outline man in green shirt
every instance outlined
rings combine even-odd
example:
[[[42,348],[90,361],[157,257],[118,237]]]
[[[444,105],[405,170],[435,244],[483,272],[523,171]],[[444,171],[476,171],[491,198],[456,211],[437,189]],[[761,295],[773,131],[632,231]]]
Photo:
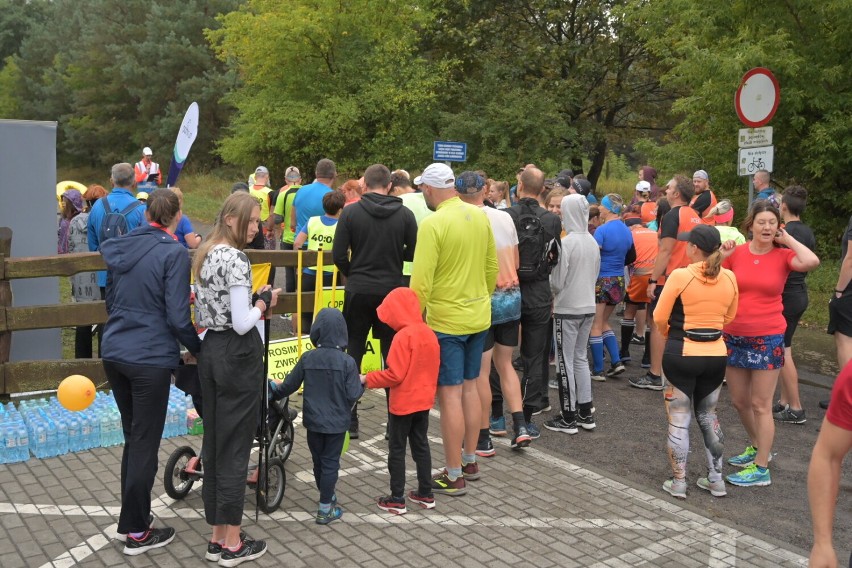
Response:
[[[479,479],[479,470],[475,460],[475,450],[478,439],[481,408],[476,383],[479,373],[484,340],[491,323],[490,297],[495,287],[498,269],[494,238],[488,218],[477,207],[462,202],[455,192],[455,177],[450,167],[438,162],[427,167],[420,177],[426,204],[436,213],[424,219],[419,227],[410,287],[414,290],[426,312],[426,323],[436,332],[441,349],[441,361],[438,379],[438,396],[441,412],[441,429],[447,469],[433,477],[433,492],[457,496],[466,493],[466,480]]]
[[[300,171],[294,166],[289,166],[285,173],[286,184],[279,191],[279,195],[275,202],[275,208],[271,220],[277,226],[282,226],[281,239],[281,250],[294,250],[293,245],[296,236],[295,229],[290,222],[293,208],[293,204],[296,194],[302,183]],[[296,292],[295,267],[285,267],[285,292]]]

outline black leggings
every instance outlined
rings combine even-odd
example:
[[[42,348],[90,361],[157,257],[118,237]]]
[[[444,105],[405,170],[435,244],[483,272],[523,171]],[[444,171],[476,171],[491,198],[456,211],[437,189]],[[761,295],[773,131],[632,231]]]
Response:
[[[202,344],[198,360],[198,369],[203,397],[204,435],[202,454],[204,477],[202,489],[206,521],[211,525],[240,525],[243,513],[247,467],[260,411],[260,402],[265,380],[263,376],[263,344],[258,329],[254,328],[242,336],[232,330],[220,331],[208,330]]]

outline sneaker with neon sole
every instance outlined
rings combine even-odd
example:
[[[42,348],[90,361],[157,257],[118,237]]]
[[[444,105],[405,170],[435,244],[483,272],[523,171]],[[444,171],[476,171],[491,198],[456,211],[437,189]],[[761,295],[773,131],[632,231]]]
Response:
[[[445,469],[437,474],[433,475],[432,482],[432,489],[433,493],[455,496],[460,496],[466,494],[467,490],[465,480],[463,475],[453,480],[449,478],[447,470]]]
[[[726,481],[731,484],[743,487],[762,486],[767,486],[771,485],[771,479],[769,469],[759,467],[756,463],[752,463],[738,472],[726,476]]]

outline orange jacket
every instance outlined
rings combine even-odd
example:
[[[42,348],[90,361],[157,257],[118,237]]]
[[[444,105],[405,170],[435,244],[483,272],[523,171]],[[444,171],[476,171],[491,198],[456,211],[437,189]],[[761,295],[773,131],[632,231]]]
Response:
[[[436,334],[423,321],[419,302],[415,293],[409,288],[400,287],[391,291],[377,310],[378,318],[396,331],[387,360],[387,369],[380,371],[372,371],[366,375],[366,386],[370,388],[390,387],[389,409],[392,414],[400,416],[431,409],[434,405],[440,361],[440,350]]]
[[[153,174],[157,175],[157,185],[162,185],[162,172],[159,167],[158,163],[152,161],[150,165],[146,165],[143,161],[138,161],[134,167],[136,183],[143,183],[148,180],[149,175]]]

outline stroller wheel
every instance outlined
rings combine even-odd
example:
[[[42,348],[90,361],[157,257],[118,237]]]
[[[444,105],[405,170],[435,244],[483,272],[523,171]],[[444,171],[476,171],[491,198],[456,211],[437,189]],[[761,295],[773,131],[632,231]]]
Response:
[[[272,436],[269,451],[270,461],[275,458],[279,458],[282,462],[286,462],[289,457],[293,447],[294,433],[294,427],[292,421],[281,421]]]
[[[282,460],[278,458],[273,458],[266,464],[265,471],[261,471],[258,481],[259,489],[258,507],[265,513],[271,513],[277,510],[282,502],[286,487],[286,474]]]
[[[196,477],[186,473],[186,467],[190,459],[196,457],[196,453],[193,448],[187,446],[183,446],[176,449],[170,456],[166,464],[164,472],[164,484],[166,492],[170,497],[176,500],[180,500],[186,497],[193,485]]]

